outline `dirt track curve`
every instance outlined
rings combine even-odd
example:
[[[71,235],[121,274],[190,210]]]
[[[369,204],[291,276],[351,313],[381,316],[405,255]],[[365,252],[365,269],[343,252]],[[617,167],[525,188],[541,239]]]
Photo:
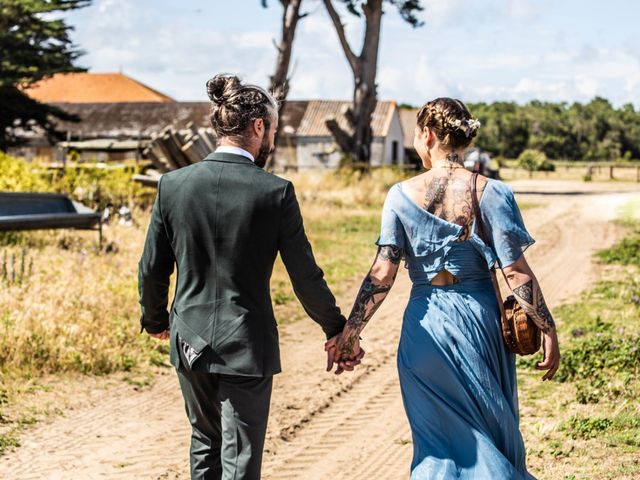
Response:
[[[322,334],[312,321],[303,321],[280,328],[284,373],[275,377],[270,420],[263,465],[263,479],[310,479],[326,478],[379,479],[407,479],[412,448],[410,432],[403,411],[394,358],[403,313],[410,287],[406,274],[402,273],[388,298],[365,332],[363,345],[368,353],[362,368],[351,374],[337,377],[323,372]],[[188,452],[189,430],[176,378],[172,371],[159,372],[153,387],[138,391],[123,382],[100,392],[92,391],[74,408],[25,432],[21,439],[22,446],[0,458],[0,478],[23,479],[188,479]],[[514,189],[528,193],[518,196],[520,202],[539,203],[543,206],[524,211],[525,223],[537,242],[527,254],[551,307],[574,297],[594,280],[595,272],[591,259],[592,252],[616,242],[620,230],[610,222],[616,215],[618,206],[632,199],[640,199],[640,189],[613,191],[616,185],[604,186],[554,182],[517,182]],[[538,194],[530,192],[588,190],[590,194]],[[350,308],[351,296],[340,300],[343,308]]]

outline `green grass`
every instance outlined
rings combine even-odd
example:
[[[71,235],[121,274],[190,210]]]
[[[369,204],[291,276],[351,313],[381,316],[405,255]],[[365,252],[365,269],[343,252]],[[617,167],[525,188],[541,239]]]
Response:
[[[634,413],[624,413],[609,417],[595,416],[585,416],[577,414],[562,423],[559,429],[572,439],[593,439],[604,436],[604,440],[608,446],[621,446],[640,447],[640,414]]]
[[[640,326],[638,322],[640,315],[640,284],[633,279],[621,277],[619,281],[603,281],[590,291],[584,294],[579,302],[555,308],[555,315],[561,328],[562,358],[561,366],[554,379],[559,382],[572,382],[576,388],[575,400],[580,403],[597,403],[604,399],[631,399],[640,393]],[[539,358],[529,357],[519,357],[518,365],[523,368],[532,369]]]
[[[640,266],[640,227],[636,231],[612,247],[598,252],[597,256],[603,263],[612,264],[633,265]]]
[[[20,443],[17,438],[15,430],[14,430],[9,433],[4,433],[0,434],[0,456],[4,454],[7,449],[19,447]]]
[[[357,209],[335,206],[330,214],[309,209],[307,213],[303,204],[303,215],[305,219],[305,229],[313,250],[317,262],[324,272],[327,283],[336,296],[340,296],[363,279],[371,265],[377,249],[375,242],[379,234],[380,208]],[[299,320],[306,316],[294,294],[289,278],[282,262],[278,258],[272,279],[272,298],[277,319],[280,324],[284,324]],[[348,308],[352,305],[341,305],[344,314]]]
[[[639,229],[637,214],[640,209],[640,202],[636,206],[626,206],[621,212],[621,219],[628,228],[629,237],[610,248],[598,253],[594,256],[607,266],[602,268],[606,277],[585,293],[576,301],[553,309],[557,321],[562,355],[560,368],[551,382],[539,382],[541,373],[533,368],[540,356],[518,357],[520,395],[526,408],[522,418],[529,460],[542,479],[631,479],[640,477],[640,339],[640,278],[638,264],[633,261],[627,245]]]

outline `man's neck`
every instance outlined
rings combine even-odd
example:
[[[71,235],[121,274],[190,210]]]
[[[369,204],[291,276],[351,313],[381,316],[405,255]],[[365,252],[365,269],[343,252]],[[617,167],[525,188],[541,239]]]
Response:
[[[243,145],[224,137],[220,139],[218,146],[220,146],[240,148],[246,151],[251,154],[255,159],[258,153],[258,149],[248,145]]]

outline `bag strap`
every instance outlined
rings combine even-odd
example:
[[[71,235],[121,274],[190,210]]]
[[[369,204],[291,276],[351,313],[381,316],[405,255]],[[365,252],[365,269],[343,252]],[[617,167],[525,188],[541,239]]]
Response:
[[[478,173],[475,172],[471,174],[470,183],[472,202],[478,234],[483,242],[488,246],[490,246],[486,239],[486,235],[482,219],[477,196],[477,181]],[[495,267],[490,269],[491,278],[500,312],[503,328],[511,335],[512,333],[509,324],[506,319],[506,313],[496,274],[496,268]]]

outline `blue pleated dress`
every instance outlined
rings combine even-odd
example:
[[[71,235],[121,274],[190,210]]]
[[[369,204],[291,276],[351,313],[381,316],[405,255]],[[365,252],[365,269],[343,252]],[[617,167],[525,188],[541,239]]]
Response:
[[[514,354],[507,350],[502,339],[499,311],[488,270],[497,261],[502,267],[514,263],[534,241],[525,228],[511,188],[499,181],[489,179],[480,202],[480,209],[490,245],[486,245],[474,231],[465,241],[458,240],[464,228],[433,215],[416,204],[402,189],[402,184],[396,184],[390,189],[383,208],[382,226],[377,245],[394,245],[405,250],[406,263],[413,286],[404,315],[397,361],[404,406],[411,426],[414,451],[411,467],[411,480],[466,479],[471,480],[534,479],[526,470],[525,449],[519,427],[518,400]],[[450,286],[432,286],[429,281],[445,268],[460,281]]]

